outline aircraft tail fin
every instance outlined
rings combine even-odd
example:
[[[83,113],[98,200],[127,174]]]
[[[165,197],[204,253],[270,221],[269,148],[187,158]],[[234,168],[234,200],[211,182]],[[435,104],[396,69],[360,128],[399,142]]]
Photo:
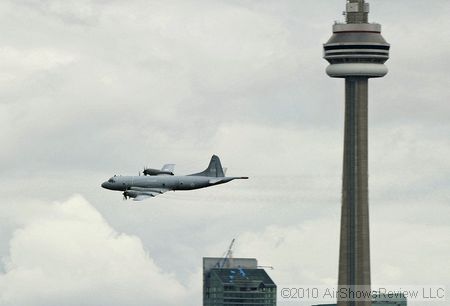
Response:
[[[210,161],[209,165],[207,169],[199,173],[193,174],[190,175],[192,176],[198,176],[217,177],[225,177],[223,168],[222,167],[219,157],[215,155],[213,155]]]

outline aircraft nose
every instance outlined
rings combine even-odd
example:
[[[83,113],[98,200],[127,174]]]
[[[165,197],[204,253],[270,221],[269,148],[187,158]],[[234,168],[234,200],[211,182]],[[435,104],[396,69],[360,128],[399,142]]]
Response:
[[[101,187],[106,188],[107,188],[107,182],[103,182],[101,185]]]

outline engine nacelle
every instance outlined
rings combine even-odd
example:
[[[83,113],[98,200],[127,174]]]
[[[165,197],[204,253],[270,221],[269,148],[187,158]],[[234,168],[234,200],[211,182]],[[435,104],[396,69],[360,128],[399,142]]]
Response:
[[[143,172],[144,175],[154,176],[161,175],[172,175],[173,177],[174,173],[173,172],[167,171],[158,170],[158,169],[145,168]]]
[[[135,198],[142,193],[142,192],[131,190],[127,190],[123,192],[123,195],[125,200],[129,198]]]

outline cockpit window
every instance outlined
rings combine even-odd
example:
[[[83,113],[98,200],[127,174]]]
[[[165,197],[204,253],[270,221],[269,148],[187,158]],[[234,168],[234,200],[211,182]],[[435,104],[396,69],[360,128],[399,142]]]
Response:
[[[107,181],[110,183],[115,183],[115,180],[112,178],[111,178]]]

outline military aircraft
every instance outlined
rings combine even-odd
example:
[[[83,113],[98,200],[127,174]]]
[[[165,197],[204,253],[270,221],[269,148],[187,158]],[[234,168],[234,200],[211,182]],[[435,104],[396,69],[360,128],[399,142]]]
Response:
[[[165,165],[161,170],[152,169],[144,169],[144,175],[147,171],[147,175],[141,176],[114,176],[100,185],[102,187],[111,190],[122,191],[124,199],[132,198],[136,201],[144,200],[164,193],[168,191],[185,190],[190,190],[204,188],[229,182],[236,179],[248,179],[248,177],[226,177],[218,156],[213,155],[207,169],[201,172],[184,176],[177,176],[173,175],[173,164]]]

